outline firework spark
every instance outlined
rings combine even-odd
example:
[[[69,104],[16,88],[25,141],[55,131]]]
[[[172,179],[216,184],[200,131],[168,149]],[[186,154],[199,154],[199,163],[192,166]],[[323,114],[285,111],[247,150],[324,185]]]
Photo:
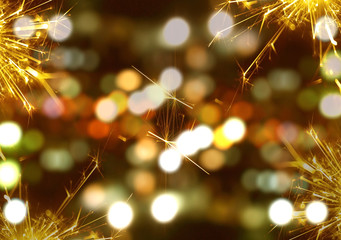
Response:
[[[222,4],[219,12],[224,9],[231,10],[236,5],[241,9],[245,9],[240,13],[237,14],[233,17],[242,19],[235,24],[220,31],[216,34],[215,38],[211,41],[210,45],[226,31],[230,31],[230,29],[243,24],[248,24],[247,29],[236,35],[233,38],[237,37],[244,32],[249,30],[255,27],[259,27],[260,33],[265,25],[278,24],[277,30],[267,42],[263,48],[249,66],[243,72],[243,84],[248,83],[251,77],[257,70],[261,61],[269,54],[270,55],[272,51],[276,52],[275,44],[283,32],[288,29],[293,30],[300,28],[305,28],[309,26],[314,44],[314,54],[318,54],[321,62],[326,52],[333,48],[336,53],[335,45],[337,45],[332,32],[341,26],[340,17],[341,0],[334,1],[322,0],[283,0],[267,1],[241,0],[228,0]],[[317,40],[320,34],[324,35],[325,45],[321,40]],[[324,21],[318,22],[324,16]]]
[[[296,211],[296,218],[303,227],[294,231],[295,237],[291,238],[292,239],[303,237],[306,239],[340,239],[341,211],[341,161],[341,149],[339,144],[334,145],[321,141],[315,131],[312,128],[309,132],[321,152],[320,156],[315,156],[305,159],[298,155],[292,146],[288,145],[288,148],[295,159],[293,166],[299,169],[302,175],[298,180],[300,186],[297,187],[301,193],[295,196],[296,200],[295,201],[298,209],[304,209],[310,203],[316,201],[324,203],[328,208],[329,213],[327,219],[317,224],[309,223],[306,216],[307,212],[303,211]],[[309,183],[309,188],[302,187],[302,182]]]
[[[69,190],[66,190],[67,196],[57,210],[57,211],[48,210],[38,216],[39,217],[32,216],[29,210],[29,202],[26,201],[27,216],[21,224],[13,224],[8,221],[2,212],[0,212],[0,239],[15,240],[19,239],[22,240],[63,240],[72,237],[82,236],[85,239],[94,239],[98,240],[113,239],[113,237],[105,238],[98,233],[93,231],[95,225],[96,228],[101,227],[97,224],[100,219],[106,217],[104,216],[88,222],[87,219],[90,214],[82,217],[80,210],[74,218],[66,218],[61,215],[63,211],[92,174],[99,166],[99,162],[98,157],[93,157],[91,163],[83,173],[83,176],[75,186]],[[9,194],[6,190],[5,200],[11,201]],[[19,198],[22,198],[21,187],[19,187]]]
[[[42,59],[33,56],[38,55],[42,56],[47,53],[43,50],[47,45],[46,41],[47,31],[50,22],[43,20],[42,13],[50,9],[49,4],[52,0],[39,1],[37,0],[0,0],[0,79],[1,98],[11,97],[20,100],[23,104],[27,111],[31,111],[33,108],[23,91],[23,87],[29,85],[40,84],[47,90],[49,94],[54,95],[54,93],[46,82],[48,75],[41,70]]]

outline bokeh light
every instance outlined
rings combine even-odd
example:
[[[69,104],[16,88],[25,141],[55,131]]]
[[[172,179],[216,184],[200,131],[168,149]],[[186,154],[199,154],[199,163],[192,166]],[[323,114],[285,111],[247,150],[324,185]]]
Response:
[[[330,41],[335,37],[338,32],[338,27],[336,21],[332,18],[328,16],[324,16],[317,19],[315,27],[315,31],[316,37],[322,41],[326,42]]]
[[[319,107],[320,113],[325,117],[330,119],[337,118],[341,116],[341,95],[337,93],[330,93],[326,95],[320,100]]]
[[[270,220],[274,223],[278,225],[284,225],[290,222],[293,216],[293,208],[292,203],[285,199],[278,199],[272,203],[269,209],[269,214]]]
[[[182,73],[176,68],[174,67],[168,67],[163,70],[159,78],[160,84],[162,87],[168,91],[174,91],[180,87],[182,83],[183,79]]]
[[[14,187],[18,182],[20,178],[21,174],[20,170],[20,166],[16,161],[9,159],[5,160],[7,161],[1,161],[0,164],[0,188],[4,189],[10,189]]]
[[[109,222],[114,228],[118,229],[122,229],[127,227],[132,222],[133,218],[133,211],[130,205],[124,202],[115,202],[110,208],[108,212],[108,218]]]
[[[182,157],[180,153],[177,150],[173,149],[167,149],[160,154],[158,163],[159,163],[160,168],[164,171],[168,173],[172,173],[177,171],[180,167],[182,162]]]
[[[72,32],[73,28],[73,26],[71,20],[65,15],[56,15],[52,17],[49,23],[48,34],[52,40],[59,42],[65,41],[67,39],[68,39]]]
[[[6,121],[8,122],[2,122],[0,125],[0,146],[5,147],[10,147],[15,145],[18,144],[21,139],[22,135],[22,130],[20,126],[15,122],[11,121]]]
[[[227,139],[232,142],[237,142],[243,139],[244,136],[246,132],[246,128],[245,124],[242,120],[238,118],[232,117],[233,118],[229,118],[225,123],[223,127],[223,132]]]
[[[166,44],[170,46],[175,47],[181,45],[188,39],[190,32],[190,28],[187,22],[182,18],[178,17],[173,17],[175,18],[170,19],[165,25],[163,29],[163,38]]]
[[[22,200],[18,199],[11,199],[13,200],[9,200],[4,206],[4,215],[5,217],[8,221],[9,222],[13,224],[17,224],[21,222],[25,219],[27,212],[26,206],[24,202]]]
[[[100,120],[104,122],[112,122],[117,115],[118,110],[116,105],[114,101],[109,98],[101,98],[97,103],[95,107],[95,111],[96,117]]]
[[[340,52],[334,53],[336,52],[329,52],[325,57],[322,62],[321,71],[322,76],[327,80],[333,81],[341,76],[341,63]]]
[[[310,203],[309,203],[306,208],[306,216],[309,221],[314,224],[317,224],[322,222],[326,219],[328,214],[328,210],[325,204],[321,202],[315,201]]]
[[[227,37],[232,30],[232,27],[234,23],[233,18],[230,14],[229,14],[225,12],[222,11],[214,13],[210,16],[208,23],[208,27],[210,32],[213,36],[221,37]]]
[[[29,38],[35,33],[35,29],[34,22],[32,18],[28,16],[23,16],[23,17],[16,19],[13,26],[14,30],[14,34],[19,38],[21,38],[25,39]]]
[[[179,203],[177,199],[173,195],[167,194],[162,194],[155,198],[152,204],[151,211],[153,216],[158,222],[165,223],[172,221],[176,215],[179,209]]]
[[[128,92],[135,90],[141,85],[142,81],[140,74],[134,70],[130,69],[123,69],[117,74],[116,79],[116,84],[119,88]]]

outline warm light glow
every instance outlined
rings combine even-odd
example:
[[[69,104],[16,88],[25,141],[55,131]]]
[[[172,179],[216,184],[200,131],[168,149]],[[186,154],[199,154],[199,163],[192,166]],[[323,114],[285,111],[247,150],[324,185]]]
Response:
[[[103,98],[99,100],[95,108],[95,113],[98,119],[104,122],[110,122],[114,120],[114,119],[117,115],[118,109],[114,101],[113,101],[109,98]]]
[[[336,21],[332,18],[328,16],[323,16],[318,19],[315,26],[315,31],[316,37],[322,41],[326,42],[330,41],[335,37],[338,32],[338,27]]]
[[[169,68],[165,68],[162,72],[159,79],[161,85],[165,90],[170,91],[174,91],[180,87],[182,83],[183,79],[182,73],[176,68],[174,67],[167,67]]]
[[[233,117],[233,118],[228,119],[225,123],[223,127],[223,131],[225,136],[229,141],[233,142],[237,142],[241,140],[244,136],[246,131],[246,127],[244,122],[241,119]]]
[[[176,198],[173,196],[169,194],[162,194],[155,199],[152,204],[152,208],[151,209],[153,217],[158,221],[162,223],[166,223],[169,222],[174,219],[179,209],[179,204]]]
[[[35,30],[34,23],[31,17],[25,16],[22,17],[17,19],[16,19],[14,23],[13,30],[14,28],[14,33],[18,38],[22,38],[24,39],[29,38],[34,34]]]
[[[18,199],[12,199],[5,204],[4,209],[4,213],[5,217],[8,221],[9,222],[13,224],[17,224],[21,222],[25,219],[27,211],[25,203],[22,200]]]
[[[9,189],[14,187],[16,185],[20,178],[20,167],[18,163],[12,160],[8,159],[5,161],[0,161],[0,189],[3,188]]]
[[[110,208],[108,214],[108,218],[109,222],[114,228],[119,229],[126,228],[131,222],[133,218],[133,212],[131,206],[124,202],[115,202]]]
[[[280,225],[284,225],[291,221],[293,213],[293,207],[291,203],[288,200],[284,199],[278,199],[272,203],[269,209],[269,216],[271,221],[275,224]]]
[[[177,150],[173,149],[168,149],[166,150],[160,154],[159,161],[159,165],[162,170],[168,173],[172,173],[177,171],[180,167],[182,162],[182,157],[180,153]]]
[[[18,144],[22,136],[22,131],[20,126],[15,122],[8,121],[10,122],[4,122],[0,124],[0,146],[5,147],[10,147],[15,145]]]
[[[307,218],[310,222],[315,224],[323,222],[327,217],[328,213],[328,212],[327,208],[325,204],[321,202],[316,201],[307,205],[306,212],[306,216]]]

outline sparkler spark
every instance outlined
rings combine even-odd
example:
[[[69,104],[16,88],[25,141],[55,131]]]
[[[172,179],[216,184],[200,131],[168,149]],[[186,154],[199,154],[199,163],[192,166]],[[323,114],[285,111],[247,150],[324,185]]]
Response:
[[[288,145],[289,150],[295,159],[293,166],[299,169],[302,174],[298,181],[307,183],[310,185],[309,190],[298,185],[298,188],[302,193],[296,196],[296,201],[297,207],[301,209],[307,206],[307,204],[316,201],[324,203],[328,208],[329,213],[327,219],[317,224],[307,223],[306,218],[302,215],[307,214],[305,211],[297,211],[296,216],[303,227],[294,231],[294,233],[301,232],[291,239],[295,239],[304,236],[304,239],[340,239],[341,209],[341,165],[340,161],[341,157],[341,149],[339,144],[333,145],[320,140],[316,132],[312,128],[309,133],[312,137],[320,150],[321,156],[304,159],[296,153],[292,146]]]
[[[210,44],[210,45],[224,33],[239,25],[245,24],[249,24],[248,28],[232,38],[235,38],[244,32],[249,30],[255,27],[259,27],[259,32],[261,32],[265,25],[277,24],[278,28],[249,66],[243,72],[243,84],[249,83],[250,78],[258,69],[260,63],[269,53],[269,57],[273,50],[276,54],[275,44],[284,31],[288,29],[293,30],[309,26],[314,44],[314,55],[318,54],[321,62],[326,52],[333,48],[336,54],[336,47],[337,43],[333,35],[333,31],[338,32],[337,28],[341,27],[340,16],[341,0],[334,1],[324,0],[276,0],[272,1],[236,0],[228,0],[222,4],[219,12],[226,8],[228,11],[236,5],[244,10],[233,17],[238,18],[243,18],[239,22],[218,32]],[[327,41],[327,43],[323,44],[322,40]],[[317,40],[318,37],[323,38]]]
[[[48,6],[53,0],[46,0],[43,2],[35,0],[0,0],[0,77],[0,95],[2,98],[13,97],[20,100],[29,113],[34,108],[24,94],[23,86],[27,85],[38,84],[44,87],[52,97],[54,93],[45,80],[50,77],[41,70],[42,60],[33,56],[33,54],[43,55],[46,54],[43,49],[46,45],[46,32],[49,26],[49,22],[43,20],[41,13],[52,8]]]
[[[0,213],[0,239],[13,240],[59,240],[70,239],[70,237],[76,237],[82,235],[84,239],[94,239],[98,240],[113,239],[113,237],[103,237],[98,233],[93,231],[94,227],[100,227],[96,222],[106,216],[103,216],[94,220],[87,222],[87,219],[91,213],[81,217],[81,211],[73,218],[66,218],[61,215],[63,211],[95,170],[99,168],[99,162],[98,157],[93,157],[91,163],[83,173],[83,176],[75,186],[69,190],[66,190],[67,196],[57,210],[57,211],[48,210],[38,216],[32,216],[29,210],[29,202],[26,201],[27,216],[21,224],[11,224],[6,218],[2,210]],[[6,191],[5,200],[10,201],[9,193]],[[22,198],[21,187],[19,187],[19,198]]]

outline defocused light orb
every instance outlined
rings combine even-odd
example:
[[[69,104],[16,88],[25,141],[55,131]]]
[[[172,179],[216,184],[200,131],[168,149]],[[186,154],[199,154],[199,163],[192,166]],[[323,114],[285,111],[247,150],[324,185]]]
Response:
[[[233,18],[231,15],[225,12],[220,11],[220,12],[212,14],[210,17],[208,24],[208,26],[210,33],[214,36],[221,37],[225,37],[232,31],[232,27],[234,23]]]
[[[341,57],[333,52],[328,54],[327,54],[325,58],[323,59],[321,69],[321,73],[324,77],[324,78],[328,80],[333,81],[341,76]],[[337,53],[340,54],[340,52]]]
[[[73,26],[71,20],[65,15],[54,15],[56,16],[52,17],[49,23],[48,34],[50,37],[51,38],[56,41],[59,42],[65,41],[71,34],[73,29]]]
[[[0,160],[0,189],[3,188],[10,189],[14,187],[16,185],[20,178],[21,173],[20,170],[20,165],[15,161],[8,159],[5,161]]]
[[[284,225],[291,221],[293,214],[293,207],[291,203],[288,200],[284,199],[278,199],[272,203],[269,209],[269,216],[271,221],[275,224],[280,225]]]
[[[33,20],[32,18],[27,16],[23,16],[23,17],[18,18],[15,20],[13,28],[14,28],[14,33],[18,38],[22,38],[25,39],[30,37],[35,33],[35,29]]]
[[[9,222],[13,224],[17,224],[21,222],[25,219],[27,212],[26,206],[24,202],[22,200],[18,199],[12,199],[5,204],[4,209],[4,215],[5,217],[8,221]]]
[[[213,132],[211,128],[205,125],[198,125],[193,131],[194,138],[196,139],[195,143],[192,144],[196,144],[199,149],[204,149],[208,147],[212,144],[214,137],[214,136]]]
[[[0,146],[5,147],[10,147],[15,145],[18,144],[21,139],[22,135],[22,131],[21,127],[15,122],[9,121],[8,122],[4,122],[0,124]]]
[[[182,44],[188,39],[190,32],[190,28],[187,22],[183,19],[179,17],[176,17],[169,20],[164,27],[163,32],[163,37],[166,43],[171,46],[178,46]]]
[[[197,140],[195,135],[194,135],[192,131],[187,131],[189,130],[182,132],[179,136],[176,141],[176,146],[178,151],[182,154],[186,156],[189,156],[195,154],[199,149],[199,148],[198,144],[194,144]]]
[[[160,154],[159,161],[158,161],[160,168],[164,171],[168,173],[172,173],[177,171],[180,167],[182,162],[182,157],[181,155],[177,150],[173,149],[167,149]]]
[[[235,48],[236,52],[242,56],[248,56],[252,54],[257,50],[258,46],[258,34],[254,31],[246,31],[237,37],[235,41]]]
[[[91,210],[93,210],[101,207],[104,203],[106,197],[106,193],[105,190],[102,185],[95,183],[90,185],[85,188],[82,194],[82,201],[85,207]]]
[[[151,211],[154,218],[158,221],[162,223],[166,223],[169,222],[174,219],[179,209],[179,204],[176,198],[173,196],[169,194],[162,194],[155,199],[152,204]]]
[[[52,119],[54,119],[58,118],[64,113],[65,109],[63,104],[55,99],[51,97],[49,97],[44,101],[43,105],[42,110],[44,114],[48,117]]]
[[[30,151],[37,151],[42,148],[43,145],[45,140],[44,135],[39,130],[35,129],[31,129],[27,131],[26,131],[23,137],[22,143],[25,148]]]
[[[141,161],[145,162],[149,162],[153,160],[156,156],[159,150],[158,151],[158,146],[155,141],[149,138],[141,138],[136,144],[134,148],[134,151],[137,158]]]
[[[44,168],[49,171],[57,171],[62,172],[70,170],[73,166],[74,164],[74,160],[68,150],[62,148],[60,149],[46,149],[41,153],[40,158],[40,162],[43,168]]]
[[[114,120],[114,119],[117,115],[118,110],[116,104],[109,98],[103,98],[99,100],[95,108],[95,113],[97,118],[102,121],[105,122],[110,122]]]
[[[135,92],[129,96],[128,103],[128,108],[132,113],[136,115],[140,115],[144,113],[148,110],[149,105],[147,100],[146,93],[143,91],[137,91]]]
[[[337,93],[331,93],[326,95],[320,100],[319,109],[321,114],[327,118],[334,119],[332,118],[337,118],[341,116],[341,95]]]
[[[123,202],[115,202],[110,208],[108,214],[108,218],[109,222],[114,228],[118,229],[122,229],[127,227],[131,222],[133,218],[133,211],[131,207],[127,203]]]
[[[325,204],[321,202],[316,201],[311,203],[310,202],[307,206],[306,211],[306,216],[307,218],[310,222],[315,224],[323,222],[327,217],[328,213],[328,210]]]
[[[318,19],[315,26],[315,31],[316,37],[322,41],[327,42],[334,38],[338,32],[338,27],[336,21],[332,18],[328,16],[323,16]]]
[[[59,88],[60,93],[65,97],[70,98],[72,99],[76,97],[81,93],[82,89],[81,85],[77,79],[72,77],[66,77],[68,78],[61,79],[60,83]]]
[[[227,139],[233,142],[237,142],[241,140],[244,136],[246,131],[246,127],[244,122],[241,119],[233,117],[226,121],[223,127],[223,132]]]
[[[273,69],[268,75],[268,81],[272,89],[276,91],[283,92],[293,92],[297,90],[300,86],[301,82],[302,81],[300,76],[297,72],[297,71],[290,69]]]
[[[142,91],[144,92],[148,102],[148,109],[154,109],[152,110],[159,108],[165,100],[166,98],[166,96],[163,89],[159,86],[154,84],[149,84],[151,85],[147,85],[145,89]]]
[[[251,92],[254,97],[255,98],[260,101],[268,100],[271,96],[272,92],[272,90],[269,83],[266,79],[262,78],[259,78],[254,81],[253,86],[251,90]]]
[[[130,69],[124,69],[118,73],[116,79],[116,85],[123,90],[127,91],[128,92],[135,90],[141,85],[142,81],[140,74],[134,70]]]
[[[223,152],[219,150],[212,148],[213,149],[209,149],[201,153],[199,161],[200,161],[200,165],[206,170],[211,171],[216,171],[221,169],[225,164],[225,160],[226,160]]]
[[[160,83],[162,87],[168,91],[174,91],[180,87],[182,83],[183,79],[182,73],[176,68],[174,67],[168,67],[163,70],[159,78]]]

